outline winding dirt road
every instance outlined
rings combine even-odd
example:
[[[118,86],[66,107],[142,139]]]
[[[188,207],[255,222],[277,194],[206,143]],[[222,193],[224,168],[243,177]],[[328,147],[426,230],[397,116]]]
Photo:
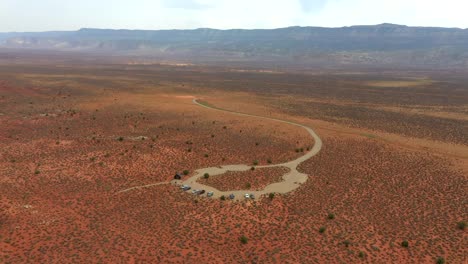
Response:
[[[285,194],[297,189],[302,184],[306,182],[308,178],[307,174],[300,173],[297,168],[301,163],[316,155],[321,150],[322,142],[319,136],[309,127],[293,122],[272,118],[243,113],[212,107],[198,102],[197,99],[193,99],[193,103],[202,107],[212,110],[231,113],[236,115],[253,117],[280,122],[300,127],[306,130],[311,135],[314,140],[314,147],[304,155],[294,160],[285,163],[263,166],[256,166],[257,169],[265,168],[284,167],[289,168],[289,172],[282,176],[283,181],[270,184],[266,186],[263,190],[257,191],[245,190],[221,191],[211,186],[205,185],[196,180],[200,179],[206,172],[211,176],[221,175],[229,171],[234,171],[241,172],[250,170],[252,167],[244,164],[236,165],[225,165],[218,167],[214,167],[199,169],[196,170],[194,175],[184,181],[180,180],[175,180],[171,182],[180,185],[189,185],[193,189],[205,190],[207,192],[214,192],[213,198],[218,198],[222,196],[228,196],[231,194],[235,194],[235,200],[239,200],[244,199],[244,194],[248,193],[256,195],[256,198],[266,194],[273,193]],[[158,185],[169,184],[169,182],[162,182],[153,184],[138,186],[126,189],[119,192],[120,193],[138,189],[150,187]]]
[[[228,165],[217,167],[204,168],[196,170],[193,176],[184,181],[175,181],[179,184],[189,185],[193,189],[197,189],[214,192],[213,198],[220,198],[222,195],[227,196],[234,193],[236,200],[243,199],[245,193],[253,194],[257,197],[271,193],[278,193],[282,194],[291,192],[307,181],[309,175],[298,172],[297,167],[303,162],[314,156],[321,150],[322,142],[319,136],[309,127],[293,122],[272,118],[243,113],[211,107],[200,103],[195,99],[193,99],[193,103],[205,108],[218,111],[226,112],[242,116],[247,116],[276,121],[297,126],[303,128],[311,135],[315,142],[313,148],[304,155],[294,160],[285,163],[263,166],[256,166],[257,169],[265,168],[284,167],[289,168],[290,171],[282,176],[283,181],[267,185],[263,190],[257,191],[245,190],[225,191],[221,191],[211,186],[205,185],[196,181],[200,179],[206,172],[211,176],[221,175],[229,171],[247,171],[251,169],[251,166],[242,164],[240,165]]]

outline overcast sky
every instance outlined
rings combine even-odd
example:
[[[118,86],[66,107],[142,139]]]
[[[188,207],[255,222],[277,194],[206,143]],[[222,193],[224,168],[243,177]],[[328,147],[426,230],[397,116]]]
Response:
[[[224,29],[235,28],[273,28],[293,26],[320,26],[333,27],[357,25],[379,24],[383,22],[416,26],[435,26],[468,28],[468,0],[329,0],[0,0],[0,32],[21,31],[75,30],[83,27],[124,29],[187,29],[205,27]]]

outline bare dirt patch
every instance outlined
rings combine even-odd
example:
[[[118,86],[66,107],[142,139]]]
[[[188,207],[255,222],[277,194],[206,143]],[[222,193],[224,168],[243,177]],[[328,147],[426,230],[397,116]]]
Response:
[[[366,82],[365,84],[367,85],[367,86],[379,88],[407,88],[421,86],[429,85],[434,83],[435,82],[429,79],[417,79],[409,80],[411,79],[408,80],[392,80],[384,81],[386,80]]]

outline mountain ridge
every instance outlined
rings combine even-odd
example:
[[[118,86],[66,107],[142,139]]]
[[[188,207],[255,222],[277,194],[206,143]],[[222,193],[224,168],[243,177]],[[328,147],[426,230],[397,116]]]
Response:
[[[0,48],[98,52],[105,54],[111,54],[173,58],[181,58],[186,60],[247,61],[270,61],[296,63],[367,64],[406,65],[448,67],[468,67],[468,29],[435,27],[413,27],[395,24],[385,23],[376,25],[363,25],[333,28],[321,27],[302,27],[298,26],[274,29],[229,29],[225,30],[205,28],[192,29],[142,30],[84,28],[74,31],[24,32],[0,33]]]

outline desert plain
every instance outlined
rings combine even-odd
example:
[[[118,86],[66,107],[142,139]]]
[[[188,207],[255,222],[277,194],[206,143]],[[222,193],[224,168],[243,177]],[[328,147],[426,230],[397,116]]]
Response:
[[[233,66],[150,63],[141,64],[123,58],[105,59],[68,56],[12,55],[4,51],[0,56],[0,263],[294,263],[434,263],[442,257],[447,263],[466,263],[468,254],[466,229],[468,190],[468,78],[465,72],[432,70],[360,69],[292,70]],[[233,164],[247,164],[251,170],[201,177],[198,181],[224,191],[239,190],[257,191],[280,181],[287,168],[255,168],[299,159],[317,144],[305,130],[273,119],[286,120],[312,128],[324,143],[316,155],[298,165],[297,170],[308,179],[292,192],[231,201],[183,192],[173,180],[176,172],[188,179],[198,169]],[[193,103],[196,98],[213,107],[270,118],[263,119],[207,109]]]

